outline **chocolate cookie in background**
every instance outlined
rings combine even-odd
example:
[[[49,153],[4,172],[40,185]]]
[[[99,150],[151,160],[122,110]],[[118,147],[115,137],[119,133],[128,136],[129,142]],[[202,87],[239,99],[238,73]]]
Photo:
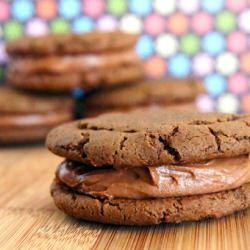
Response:
[[[60,124],[73,119],[73,102],[70,98],[58,96],[58,97],[47,97],[39,95],[33,95],[5,87],[0,87],[0,145],[4,145],[22,143],[26,143],[42,141],[44,140],[48,132],[54,127]]]
[[[156,80],[146,80],[127,86],[121,86],[109,89],[100,90],[86,96],[82,101],[85,105],[84,109],[86,118],[87,117],[95,116],[99,114],[114,111],[125,111],[140,107],[155,105],[166,107],[170,110],[187,110],[192,111],[197,110],[196,101],[196,97],[200,94],[204,93],[205,91],[201,81],[192,78],[186,79],[180,79],[166,78],[168,79]]]
[[[52,34],[39,37],[25,38],[14,41],[7,44],[7,51],[11,59],[8,69],[7,79],[12,85],[22,89],[57,92],[66,92],[78,87],[87,91],[101,87],[106,87],[123,84],[130,83],[142,78],[144,74],[141,60],[140,60],[133,49],[137,41],[137,36],[120,32],[91,32],[83,34],[70,34],[56,35]]]
[[[210,113],[170,112],[158,107],[122,113],[105,114],[95,118],[84,119],[59,126],[50,132],[47,138],[47,146],[54,153],[67,159],[58,166],[54,182],[51,187],[51,193],[57,207],[69,215],[86,220],[112,224],[131,225],[140,225],[166,223],[179,223],[185,221],[197,221],[207,218],[219,218],[250,207],[250,115],[238,115],[218,113]]]

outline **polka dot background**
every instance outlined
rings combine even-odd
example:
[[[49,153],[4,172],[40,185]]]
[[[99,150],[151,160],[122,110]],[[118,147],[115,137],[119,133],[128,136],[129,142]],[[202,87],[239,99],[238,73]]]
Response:
[[[209,111],[216,110],[226,112],[250,112],[250,24],[250,2],[246,0],[144,0],[38,0],[0,0],[0,79],[3,79],[5,66],[8,61],[8,57],[5,51],[5,42],[25,36],[36,36],[48,33],[87,32],[94,29],[106,31],[118,29],[140,35],[136,50],[139,55],[145,62],[145,67],[148,77],[155,78],[170,76],[181,78],[195,76],[202,79],[208,94],[203,95],[198,98],[198,104],[203,111]]]

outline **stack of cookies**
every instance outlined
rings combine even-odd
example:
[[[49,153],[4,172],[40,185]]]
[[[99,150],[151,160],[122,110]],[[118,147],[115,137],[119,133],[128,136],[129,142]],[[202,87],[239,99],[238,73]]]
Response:
[[[73,107],[70,92],[76,88],[80,88],[87,92],[116,85],[124,85],[133,83],[143,77],[143,70],[142,63],[134,51],[134,47],[138,37],[120,32],[93,32],[84,34],[46,35],[47,36],[24,38],[11,42],[7,46],[7,51],[11,59],[8,67],[7,78],[8,84],[12,88],[1,88],[0,114],[5,116],[4,124],[0,124],[0,144],[36,141],[44,138],[49,129],[56,125],[74,118]],[[22,134],[19,129],[26,130]]]
[[[250,207],[250,115],[236,115],[217,113],[207,113],[170,112],[165,109],[155,107],[128,112],[107,114],[94,118],[85,119],[63,125],[51,131],[47,138],[47,146],[54,153],[67,159],[58,166],[55,178],[51,188],[51,193],[57,207],[69,215],[86,220],[114,224],[130,224],[140,225],[166,223],[178,223],[184,221],[196,221],[207,218],[219,218]]]
[[[60,98],[58,95],[62,93],[70,99],[70,94],[74,89],[79,89],[85,93],[84,99],[75,103],[86,113],[81,113],[80,117],[85,116],[95,116],[106,112],[131,110],[135,108],[141,108],[154,105],[163,106],[169,109],[180,110],[191,110],[196,109],[195,102],[196,96],[204,91],[202,85],[199,81],[192,79],[179,80],[175,79],[155,80],[156,81],[143,80],[145,77],[142,62],[137,55],[134,49],[138,38],[137,36],[116,31],[118,32],[93,32],[82,34],[77,34],[49,35],[37,37],[29,37],[10,42],[6,47],[11,59],[8,67],[7,78],[9,85],[20,90],[17,94],[13,93],[21,98],[22,91],[28,91],[39,95],[44,94],[50,94],[46,101]],[[60,110],[65,109],[65,112],[71,112],[73,118],[73,110],[69,111],[68,106],[62,103]],[[30,92],[28,98],[24,92],[23,101],[25,98],[32,99]],[[30,119],[26,118],[25,123],[29,123]],[[9,101],[4,105],[12,105]],[[31,105],[29,113],[33,110]],[[17,114],[21,111],[15,110]],[[36,110],[34,107],[34,112],[36,115]],[[12,92],[9,88],[8,93]],[[2,95],[7,92],[3,91]],[[33,100],[38,97],[34,96]],[[61,103],[65,100],[61,99]],[[15,113],[14,109],[11,113]]]

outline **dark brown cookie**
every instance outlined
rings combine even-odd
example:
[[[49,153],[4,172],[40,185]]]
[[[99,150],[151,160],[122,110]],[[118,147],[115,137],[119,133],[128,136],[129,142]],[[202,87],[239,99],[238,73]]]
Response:
[[[97,69],[88,72],[82,73],[52,74],[37,74],[25,75],[19,72],[18,74],[14,71],[9,71],[7,75],[8,80],[10,84],[16,87],[23,89],[34,90],[38,90],[56,92],[60,91],[62,92],[66,91],[66,92],[78,87],[87,90],[94,89],[100,87],[105,87],[129,83],[133,83],[134,81],[139,80],[143,77],[144,73],[141,63],[134,64],[124,65],[107,69]]]
[[[170,110],[183,111],[198,111],[195,101],[198,95],[205,92],[203,85],[200,81],[193,79],[180,79],[166,78],[168,79],[156,80],[146,80],[133,85],[117,86],[111,89],[97,91],[92,94],[87,96],[84,100],[85,110],[84,117],[93,117],[104,113],[118,111],[128,111],[140,107],[146,107],[154,105],[162,106]]]
[[[31,56],[41,56],[55,54],[67,54],[90,53],[97,53],[103,51],[118,50],[126,48],[133,47],[137,40],[137,36],[131,34],[127,34],[122,32],[90,32],[92,33],[76,34],[64,34],[60,35],[56,34],[52,34],[38,37],[34,37],[24,38],[17,40],[11,42],[7,44],[7,52],[12,56],[22,56],[26,55]]]
[[[205,160],[221,157],[229,157],[250,153],[250,115],[240,115],[217,113],[207,113],[169,112],[162,108],[149,108],[126,113],[121,113],[105,114],[96,118],[84,119],[60,126],[50,132],[47,138],[47,146],[53,152],[68,159],[79,161],[94,166],[112,165],[114,168],[129,167],[158,166],[165,164],[173,164],[185,162],[199,162]]]
[[[219,218],[250,207],[250,185],[249,183],[235,189],[216,193],[209,194],[159,199],[136,200],[128,199],[98,200],[89,196],[75,193],[67,189],[66,187],[54,182],[51,188],[51,193],[54,199],[56,206],[67,214],[85,220],[111,224],[132,225],[145,225],[165,223],[179,223],[185,221],[196,221],[208,218]]]
[[[204,88],[201,82],[197,80],[191,79],[170,79],[157,80],[153,80],[143,81],[133,85],[118,87],[112,89],[100,91],[93,94],[87,97],[86,102],[87,107],[91,109],[92,108],[125,108],[139,106],[143,106],[153,104],[176,104],[189,102],[194,101],[198,94],[204,93]]]
[[[42,97],[34,96],[10,89],[1,87],[0,90],[0,144],[7,144],[23,142],[33,142],[44,139],[46,135],[52,128],[73,118],[73,101],[68,98],[62,97],[55,98],[51,97]]]

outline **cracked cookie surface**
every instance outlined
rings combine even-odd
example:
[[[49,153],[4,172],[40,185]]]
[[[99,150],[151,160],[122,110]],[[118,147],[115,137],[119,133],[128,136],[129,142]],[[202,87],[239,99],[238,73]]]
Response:
[[[51,188],[51,193],[54,199],[56,206],[67,214],[77,218],[104,223],[128,225],[144,225],[166,223],[179,223],[185,221],[195,221],[207,218],[219,218],[233,213],[246,208],[250,206],[250,183],[246,184],[238,188],[232,190],[209,194],[159,199],[136,200],[128,199],[100,200],[86,195],[81,195],[72,192],[62,185],[58,183],[54,182]]]
[[[95,118],[85,119],[63,125],[56,128],[50,132],[47,138],[47,146],[54,153],[63,157],[97,167],[111,164],[114,168],[127,167],[159,166],[166,164],[173,164],[195,162],[221,157],[229,157],[250,153],[250,115],[239,115],[216,113],[176,113],[170,112],[162,108],[154,108],[142,109],[126,113],[119,113],[105,114]]]

